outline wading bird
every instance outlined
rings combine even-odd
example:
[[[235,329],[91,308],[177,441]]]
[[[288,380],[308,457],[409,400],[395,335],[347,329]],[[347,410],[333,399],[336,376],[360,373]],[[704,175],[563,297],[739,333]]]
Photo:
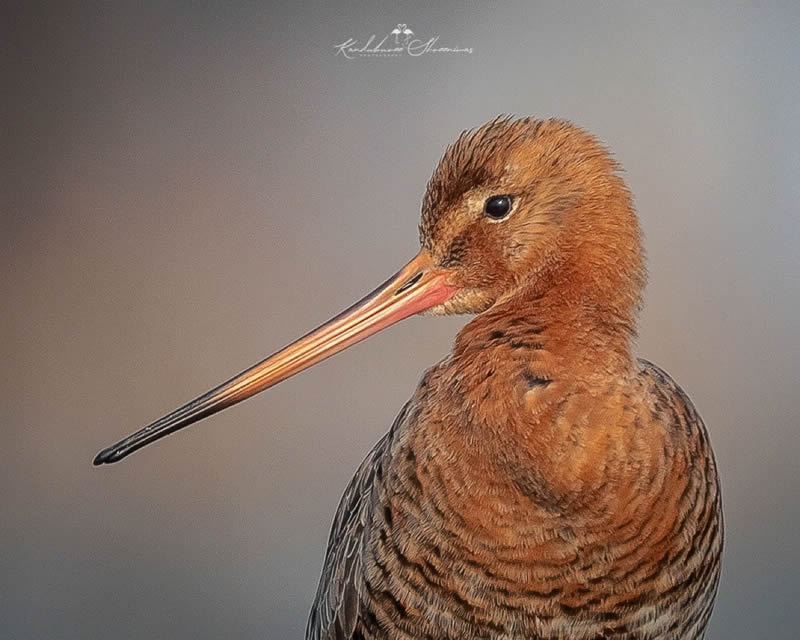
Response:
[[[446,151],[427,188],[422,208],[420,253],[388,281],[346,311],[245,372],[97,455],[95,464],[114,462],[146,445],[271,386],[398,321],[420,312],[478,314],[459,332],[450,355],[427,371],[389,430],[364,460],[345,492],[333,522],[322,575],[305,634],[308,640],[426,639],[589,640],[701,639],[710,617],[719,578],[722,544],[721,500],[715,462],[704,425],[688,397],[662,369],[631,354],[645,276],[639,228],[629,192],[607,150],[593,137],[566,121],[499,118],[460,136]]]

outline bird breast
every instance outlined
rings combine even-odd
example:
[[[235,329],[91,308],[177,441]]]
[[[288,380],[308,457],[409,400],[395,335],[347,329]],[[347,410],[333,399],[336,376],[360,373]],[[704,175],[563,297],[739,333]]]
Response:
[[[673,411],[647,395],[656,374],[649,374],[623,389],[618,382],[592,391],[557,381],[531,386],[524,372],[502,371],[495,385],[470,384],[471,393],[462,393],[463,378],[451,372],[465,369],[446,360],[430,370],[392,428],[376,487],[374,521],[369,540],[366,567],[367,581],[377,599],[383,627],[411,619],[432,629],[455,628],[462,637],[476,637],[491,624],[522,631],[535,638],[582,638],[621,625],[619,611],[631,611],[627,624],[666,626],[683,604],[670,602],[670,590],[693,581],[702,593],[713,593],[716,583],[713,568],[704,577],[692,573],[701,563],[694,546],[713,554],[720,533],[714,469],[692,471],[692,455],[708,456],[701,438],[663,419]],[[477,409],[490,401],[505,402],[502,422],[495,422]],[[684,403],[677,394],[669,402]]]

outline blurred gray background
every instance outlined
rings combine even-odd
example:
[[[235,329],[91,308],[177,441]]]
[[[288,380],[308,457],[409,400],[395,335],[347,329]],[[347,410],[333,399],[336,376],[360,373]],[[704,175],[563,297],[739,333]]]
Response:
[[[3,94],[0,266],[0,384],[0,636],[4,638],[300,638],[320,570],[330,521],[348,477],[411,393],[422,370],[444,355],[465,318],[414,318],[272,390],[109,468],[92,468],[94,452],[256,361],[338,311],[382,280],[417,250],[416,225],[424,185],[448,141],[500,112],[571,118],[606,140],[625,167],[646,235],[650,273],[638,351],[669,370],[692,396],[709,426],[722,474],[727,526],[725,569],[709,639],[797,638],[800,588],[798,483],[800,203],[800,4],[772,2],[758,10],[749,4],[453,2],[284,6],[249,3],[237,8],[198,3],[32,9],[25,4],[1,9]],[[440,35],[439,45],[473,47],[473,54],[347,60],[333,54],[337,43],[387,34],[400,21],[422,38]]]

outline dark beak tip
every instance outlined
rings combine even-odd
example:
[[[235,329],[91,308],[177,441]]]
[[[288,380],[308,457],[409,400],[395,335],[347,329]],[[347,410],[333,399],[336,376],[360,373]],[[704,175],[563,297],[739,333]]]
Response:
[[[93,461],[93,466],[100,466],[104,464],[109,464],[117,461],[121,458],[115,455],[115,447],[108,447],[108,448],[101,450],[95,457]]]

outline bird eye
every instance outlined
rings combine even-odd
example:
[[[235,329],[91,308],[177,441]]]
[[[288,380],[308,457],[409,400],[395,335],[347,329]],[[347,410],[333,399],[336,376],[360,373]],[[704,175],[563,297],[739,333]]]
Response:
[[[505,195],[496,195],[488,198],[485,203],[484,211],[487,216],[493,220],[502,220],[510,213],[512,206],[512,201],[511,196]]]

